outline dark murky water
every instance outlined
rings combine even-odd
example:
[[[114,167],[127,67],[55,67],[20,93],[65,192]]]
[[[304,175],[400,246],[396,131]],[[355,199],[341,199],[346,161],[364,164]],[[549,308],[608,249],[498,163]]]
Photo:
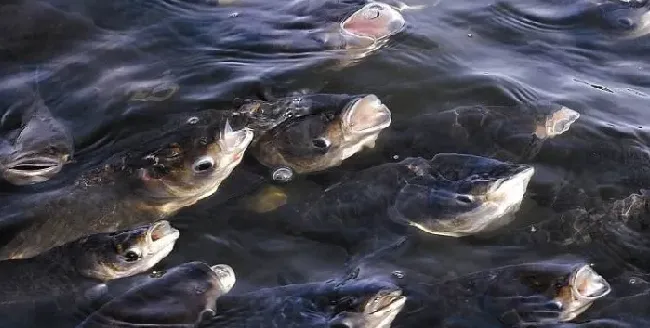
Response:
[[[510,227],[522,227],[555,217],[573,208],[602,208],[650,185],[650,115],[646,108],[650,100],[649,55],[650,9],[643,1],[549,0],[493,1],[419,1],[424,8],[403,10],[407,28],[374,53],[352,60],[339,51],[324,51],[312,37],[314,31],[325,30],[360,6],[349,1],[265,1],[243,0],[220,6],[201,1],[144,0],[134,1],[13,0],[0,6],[0,56],[3,73],[0,88],[3,111],[37,83],[40,96],[53,115],[71,131],[75,142],[75,161],[49,182],[21,187],[2,184],[5,221],[21,210],[16,199],[65,187],[81,172],[157,132],[141,128],[148,118],[174,113],[191,113],[208,108],[229,109],[235,98],[257,98],[261,85],[271,85],[280,93],[307,90],[320,93],[375,94],[392,110],[393,127],[416,137],[441,128],[433,124],[412,124],[420,115],[437,113],[463,106],[480,105],[514,108],[551,101],[577,111],[581,116],[568,132],[547,141],[529,162],[536,170],[522,205]],[[232,294],[285,284],[321,281],[345,275],[353,266],[361,266],[363,274],[401,272],[401,280],[418,279],[426,284],[497,267],[545,260],[572,254],[593,265],[611,283],[613,292],[568,325],[638,327],[650,325],[647,248],[650,236],[644,223],[618,230],[610,226],[590,243],[575,243],[570,247],[518,247],[517,242],[421,235],[417,244],[390,256],[380,254],[364,259],[358,254],[350,258],[343,246],[275,232],[255,220],[272,220],[272,214],[245,217],[241,209],[255,202],[271,185],[254,174],[255,160],[247,157],[215,195],[180,211],[170,222],[182,232],[174,251],[160,264],[161,268],[194,260],[232,265],[238,278]],[[429,153],[420,153],[414,148],[388,148],[365,151],[325,174],[302,177],[279,188],[289,206],[313,201],[341,176],[408,156],[432,157],[437,151],[466,152],[491,156],[480,147],[460,146],[462,140],[422,140]],[[477,327],[500,326],[496,320],[460,308],[446,319],[433,308],[401,312],[393,326]],[[160,89],[153,96],[134,97],[138,90]],[[617,256],[607,253],[609,243],[619,245]]]

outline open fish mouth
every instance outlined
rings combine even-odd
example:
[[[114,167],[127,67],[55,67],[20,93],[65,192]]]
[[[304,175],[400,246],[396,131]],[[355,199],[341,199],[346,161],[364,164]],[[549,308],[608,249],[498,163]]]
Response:
[[[65,158],[44,156],[36,156],[34,157],[23,157],[5,166],[3,175],[6,180],[17,185],[26,185],[46,181],[59,172],[60,172],[65,162]]]
[[[532,178],[535,172],[534,166],[525,165],[521,165],[513,171],[511,175],[505,178],[500,179],[499,183],[495,185],[496,187],[494,191],[488,192],[488,197],[490,197],[490,193],[504,194],[516,193],[518,194],[522,188],[524,192],[528,184]]]
[[[232,267],[228,265],[224,264],[218,264],[210,267],[212,271],[216,274],[219,284],[223,293],[228,293],[233,287],[236,281],[235,273]]]
[[[588,265],[584,265],[573,272],[569,278],[567,286],[560,290],[559,295],[554,299],[563,311],[560,319],[563,321],[568,321],[573,319],[588,309],[593,303],[596,300],[606,296],[611,292],[611,285]]]
[[[374,41],[386,38],[390,36],[398,33],[404,29],[405,24],[405,20],[400,11],[386,4],[379,2],[371,2],[355,12],[340,24],[340,28],[343,33],[356,37],[370,39]]]
[[[588,265],[584,265],[574,272],[572,274],[570,278],[570,285],[575,298],[579,300],[592,301],[603,297],[607,295],[611,292],[611,287],[608,282]]]
[[[153,245],[153,249],[163,249],[169,246],[170,244],[173,245],[180,235],[179,230],[172,227],[168,221],[164,220],[155,223],[148,229],[147,234],[147,240]]]
[[[424,174],[420,177],[412,179],[400,190],[388,212],[391,219],[399,223],[413,226],[426,233],[455,237],[460,237],[490,231],[509,223],[514,217],[522,202],[529,182],[535,171],[533,166],[521,164],[491,166],[489,161],[471,156],[455,156],[451,154],[438,154],[440,160],[446,155],[450,162],[438,169],[435,177]],[[459,172],[464,165],[469,168],[476,168],[472,175],[459,177],[447,171]],[[480,165],[483,161],[487,163],[482,169]]]
[[[391,123],[391,111],[381,102],[377,96],[371,94],[362,98],[354,100],[348,104],[343,113],[343,123],[347,131],[354,133],[369,133],[378,131],[388,127]]]
[[[534,134],[539,138],[543,139],[550,138],[560,135],[568,131],[573,124],[580,118],[580,114],[573,110],[563,106],[559,109],[551,114],[546,116],[544,122],[536,126],[536,130]]]

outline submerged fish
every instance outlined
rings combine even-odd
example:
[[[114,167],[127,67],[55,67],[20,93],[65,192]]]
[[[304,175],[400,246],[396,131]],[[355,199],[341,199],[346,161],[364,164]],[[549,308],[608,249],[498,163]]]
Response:
[[[379,279],[365,278],[367,279],[349,279],[303,284],[296,284],[263,289],[239,295],[227,295],[217,300],[217,312],[214,317],[199,324],[201,328],[216,327],[334,327],[369,328],[389,328],[404,306],[406,298],[397,284]]]

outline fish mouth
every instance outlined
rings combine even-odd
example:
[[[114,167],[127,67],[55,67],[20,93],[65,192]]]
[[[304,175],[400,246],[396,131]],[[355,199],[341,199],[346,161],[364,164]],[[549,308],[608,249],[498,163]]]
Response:
[[[5,180],[17,185],[26,185],[46,181],[61,171],[66,159],[62,157],[43,156],[23,157],[5,166],[3,174]]]
[[[502,216],[517,211],[525,195],[528,185],[534,174],[535,170],[533,166],[525,165],[520,165],[512,171],[511,175],[500,180],[499,183],[496,183],[494,189],[490,190],[485,196],[486,203],[491,205],[493,211],[495,216]]]
[[[224,294],[229,292],[234,286],[236,281],[236,277],[233,269],[231,266],[224,264],[219,264],[209,267],[217,277],[218,283],[221,289]]]
[[[233,130],[228,121],[223,131],[221,132],[219,142],[221,149],[230,152],[241,152],[245,151],[253,139],[254,137],[254,131],[247,127],[237,130]]]
[[[233,159],[235,162],[241,159],[248,148],[254,137],[254,132],[252,129],[246,128],[244,130],[245,135],[238,149],[233,157]]]
[[[607,295],[611,292],[611,286],[607,281],[588,265],[584,265],[577,270],[573,272],[569,280],[572,292],[575,298],[579,300],[592,301],[603,297]]]
[[[229,162],[227,167],[238,164],[241,160],[253,140],[255,135],[253,130],[249,128],[244,128],[238,131],[230,132],[230,135],[235,136],[230,138],[222,136],[222,140],[219,141],[221,147],[230,155]]]
[[[402,295],[402,290],[394,290],[389,292],[381,292],[377,295],[373,297],[366,303],[364,311],[371,314],[380,312],[384,312],[391,313],[399,311],[404,307],[406,301],[406,297]]]
[[[568,321],[573,319],[588,309],[592,305],[594,301],[608,295],[611,291],[611,286],[604,278],[597,273],[588,265],[584,265],[573,272],[569,278],[568,284],[559,294],[554,300],[560,307],[563,310],[561,320]]]
[[[560,135],[568,131],[573,124],[579,119],[580,115],[579,113],[566,107],[562,106],[561,108],[546,117],[544,123],[537,126],[535,133],[536,136],[543,139],[550,138]]]
[[[173,228],[169,222],[165,220],[163,220],[155,223],[148,229],[147,234],[147,239],[153,246],[153,250],[161,250],[167,248],[169,245],[173,245],[180,235],[180,233],[178,229]]]
[[[378,131],[388,127],[391,123],[391,111],[379,99],[376,95],[371,94],[362,98],[351,101],[344,110],[343,115],[343,124],[346,130],[352,133],[370,133]]]
[[[398,33],[404,29],[406,23],[402,14],[396,9],[386,4],[379,2],[373,2],[366,5],[352,14],[342,22],[340,24],[340,30],[345,34],[355,37],[369,39],[375,41],[386,38]]]
[[[521,188],[525,190],[528,184],[532,178],[535,172],[534,167],[529,165],[520,165],[513,170],[510,176],[500,179],[499,178],[499,183],[495,184],[496,188],[492,191],[488,193],[488,198],[490,193],[495,194],[507,194],[515,192],[519,193]]]

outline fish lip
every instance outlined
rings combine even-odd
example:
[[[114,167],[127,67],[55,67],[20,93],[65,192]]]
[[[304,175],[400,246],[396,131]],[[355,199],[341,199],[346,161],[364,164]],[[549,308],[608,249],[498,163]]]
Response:
[[[527,185],[532,178],[535,172],[534,166],[522,164],[515,170],[515,172],[509,176],[497,180],[503,181],[502,182],[518,180]]]
[[[253,129],[246,127],[237,131],[244,131],[245,135],[240,144],[239,143],[236,147],[226,148],[225,149],[226,152],[233,154],[234,158],[233,162],[239,160],[246,152],[253,141],[255,134]]]
[[[385,39],[402,31],[403,31],[406,25],[406,21],[400,11],[393,7],[387,4],[380,2],[373,1],[368,3],[361,8],[354,12],[346,18],[341,22],[339,24],[339,29],[342,34],[359,38],[363,38],[368,39],[373,41],[373,44],[380,40]],[[354,33],[346,29],[345,26],[357,13],[373,5],[379,5],[385,8],[391,10],[395,14],[398,19],[393,19],[390,23],[396,22],[400,25],[399,28],[391,29],[391,32],[387,34],[377,38],[369,35],[361,34]]]
[[[180,234],[179,230],[171,226],[169,222],[165,220],[160,221],[156,222],[147,230],[147,241],[151,244],[154,251],[158,251],[164,249],[169,245],[174,243],[179,238]]]
[[[532,178],[535,172],[535,170],[534,166],[528,165],[521,165],[521,166],[517,173],[515,173],[511,179],[516,178],[526,179],[528,181]]]
[[[238,133],[243,131],[245,135],[239,144],[232,146],[228,146],[224,144],[224,137],[222,134],[220,137],[219,144],[225,151],[232,152],[244,152],[248,147],[254,138],[255,133],[250,127],[245,127],[241,129],[234,132]]]
[[[23,156],[9,163],[4,165],[4,169],[3,176],[9,181],[16,184],[28,184],[45,181],[47,180],[62,170],[65,160],[61,157],[39,155],[35,156]],[[27,166],[27,165],[35,167],[43,167],[39,169],[31,170],[20,169],[20,166]]]
[[[210,267],[211,271],[217,276],[217,280],[219,285],[221,289],[224,294],[229,292],[234,286],[236,282],[236,276],[233,268],[226,264],[218,264]]]
[[[241,142],[238,146],[231,149],[227,150],[228,154],[232,155],[232,160],[227,163],[226,167],[229,167],[235,163],[239,163],[252,143],[255,136],[254,130],[250,128],[246,127],[247,128],[243,128],[245,135]],[[223,167],[219,168],[215,168],[214,172],[223,172]]]
[[[555,297],[555,302],[557,302],[562,312],[561,321],[568,321],[578,316],[592,306],[594,301],[607,295],[611,292],[611,286],[605,279],[592,269],[590,265],[585,264],[572,272],[568,279],[568,283],[570,290],[570,298],[567,302],[566,297]],[[578,289],[579,282],[577,281],[580,276],[585,270],[589,272],[585,274],[591,275],[590,279],[598,279],[601,286],[600,290],[597,291],[597,294],[591,295],[583,295]]]
[[[245,129],[244,127],[245,135],[244,139],[242,142],[240,146],[241,148],[238,152],[239,155],[241,155],[247,150],[254,138],[254,131],[247,127]]]
[[[349,102],[344,109],[343,114],[343,123],[346,129],[347,130],[353,133],[370,133],[384,129],[390,126],[392,121],[392,114],[389,108],[381,102],[377,96],[373,94],[370,94],[363,97],[357,98]],[[354,129],[350,124],[354,110],[363,100],[367,100],[375,109],[384,119],[377,125],[363,129]]]
[[[607,281],[588,265],[583,265],[572,273],[569,279],[569,282],[571,286],[571,290],[575,298],[579,300],[592,301],[599,299],[607,295],[611,292],[611,286]],[[601,290],[595,295],[583,295],[577,288],[578,284],[577,280],[584,271],[589,271],[585,274],[589,274],[592,278],[598,279],[602,286]]]
[[[406,300],[406,296],[403,296],[401,290],[396,290],[391,292],[387,295],[382,295],[381,298],[388,298],[391,300],[386,305],[370,313],[383,312],[387,310],[390,312],[395,312],[393,311],[401,310],[405,304]]]
[[[405,306],[406,300],[407,299],[406,296],[398,296],[393,299],[388,306],[391,312],[400,310]]]
[[[544,121],[539,123],[534,134],[540,139],[553,138],[566,133],[581,116],[578,112],[562,105],[559,109],[548,115],[544,116]]]
[[[487,180],[492,180],[495,184],[489,189],[484,196],[490,197],[494,195],[499,195],[506,191],[513,186],[513,183],[517,183],[522,185],[526,189],[535,172],[534,166],[522,164],[516,169],[514,171],[511,175],[504,177],[489,179]]]

